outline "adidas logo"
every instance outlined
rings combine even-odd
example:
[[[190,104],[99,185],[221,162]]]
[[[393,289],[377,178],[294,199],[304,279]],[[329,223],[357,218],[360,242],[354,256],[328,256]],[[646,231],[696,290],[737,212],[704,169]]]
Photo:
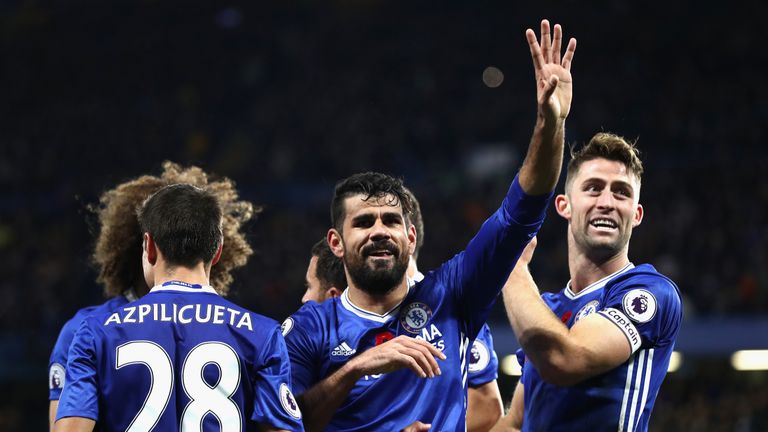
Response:
[[[351,348],[346,342],[342,342],[342,343],[332,350],[331,355],[334,356],[350,356],[356,353],[356,350]]]

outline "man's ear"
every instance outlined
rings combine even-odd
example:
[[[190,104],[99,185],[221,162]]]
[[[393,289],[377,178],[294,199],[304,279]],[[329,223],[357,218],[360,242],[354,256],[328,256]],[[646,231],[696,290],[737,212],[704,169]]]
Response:
[[[334,228],[330,228],[327,234],[327,242],[333,254],[339,258],[342,258],[344,255],[344,247],[343,240],[341,234]]]
[[[147,231],[143,235],[143,242],[142,246],[143,248],[143,252],[146,253],[147,259],[150,265],[155,265],[157,261],[158,253],[156,244],[153,239],[151,235]]]
[[[211,266],[216,265],[219,261],[220,260],[223,248],[223,238],[221,243],[220,243],[214,256],[211,263]]]
[[[416,246],[417,242],[417,234],[415,226],[412,224],[408,227],[407,235],[409,243],[409,255],[413,255],[415,251]]]
[[[327,297],[328,298],[340,297],[342,290],[334,286],[332,286],[326,291]]]
[[[642,221],[644,214],[643,206],[642,205],[638,203],[637,206],[635,214],[633,220],[633,227],[637,227]]]
[[[571,210],[570,203],[568,197],[564,194],[558,194],[555,199],[555,207],[558,214],[566,220],[570,221],[571,215]]]

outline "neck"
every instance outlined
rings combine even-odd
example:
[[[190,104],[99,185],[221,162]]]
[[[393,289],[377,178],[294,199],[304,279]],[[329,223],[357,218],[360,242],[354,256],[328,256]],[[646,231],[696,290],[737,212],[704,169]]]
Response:
[[[592,257],[574,245],[574,241],[569,236],[569,251],[568,255],[570,278],[570,287],[572,292],[577,293],[597,281],[622,269],[629,263],[628,252],[626,247],[614,255],[605,257]]]
[[[402,281],[393,289],[387,293],[382,295],[373,295],[359,288],[353,283],[349,284],[348,292],[349,299],[354,305],[366,311],[382,315],[393,309],[396,306],[404,299],[408,292],[407,278],[403,277]]]
[[[180,281],[191,284],[209,285],[209,273],[205,265],[202,263],[190,268],[181,266],[168,267],[159,263],[155,269],[156,276],[154,282],[155,286],[171,281]]]
[[[409,278],[413,279],[416,274],[418,273],[418,269],[416,261],[412,255],[409,260],[409,264],[406,273],[408,278]]]

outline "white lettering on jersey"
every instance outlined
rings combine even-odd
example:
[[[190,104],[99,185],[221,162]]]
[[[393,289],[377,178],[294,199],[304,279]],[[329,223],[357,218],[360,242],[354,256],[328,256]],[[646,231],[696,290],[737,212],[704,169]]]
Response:
[[[185,318],[184,315],[185,310],[192,309],[194,305],[184,305],[179,311],[178,319],[180,323],[185,324],[189,324],[192,320],[192,318]]]
[[[251,322],[250,313],[244,313],[243,315],[236,326],[238,328],[240,328],[244,326],[248,328],[249,330],[253,331],[252,323]]]
[[[175,303],[170,311],[165,304],[140,304],[142,305],[126,307],[111,314],[103,325],[136,323],[140,324],[151,321],[170,322],[182,324],[199,323],[208,323],[220,325],[228,325],[238,328],[246,328],[253,331],[253,326],[250,314],[221,305],[203,305],[199,304],[187,305],[178,308]]]
[[[110,316],[104,324],[106,326],[113,322],[117,324],[120,324],[121,322],[119,314],[116,312]]]
[[[133,317],[134,312],[135,314],[135,307],[127,307],[123,309],[126,311],[126,315],[123,318],[123,322],[126,323],[135,323],[136,321]]]
[[[442,338],[442,334],[436,325],[433,323],[428,327],[423,328],[420,335],[415,336],[416,339],[424,340],[431,343],[434,346],[441,351],[444,351],[445,347],[445,343],[442,339],[435,341],[439,338]]]

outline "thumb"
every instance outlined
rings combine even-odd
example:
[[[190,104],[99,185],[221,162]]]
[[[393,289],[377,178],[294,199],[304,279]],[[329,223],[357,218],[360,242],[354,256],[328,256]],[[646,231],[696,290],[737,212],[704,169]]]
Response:
[[[559,82],[559,78],[555,75],[552,75],[546,82],[544,88],[544,100],[548,100],[553,94]]]

